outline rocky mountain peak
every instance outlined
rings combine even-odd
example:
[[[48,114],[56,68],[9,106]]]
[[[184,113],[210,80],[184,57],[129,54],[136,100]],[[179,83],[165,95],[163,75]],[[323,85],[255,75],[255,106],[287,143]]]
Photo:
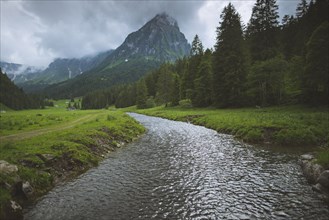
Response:
[[[153,22],[157,24],[158,25],[168,25],[173,26],[178,28],[178,24],[176,20],[172,17],[170,16],[165,12],[158,14],[149,22]]]
[[[129,34],[121,46],[120,45],[112,55],[111,59],[108,63],[118,62],[118,60],[123,60],[125,61],[130,59],[133,57],[145,57],[145,58],[162,62],[167,61],[173,61],[179,58],[181,58],[189,54],[190,46],[187,41],[183,33],[180,32],[177,21],[166,13],[157,14],[157,15],[145,24],[145,25],[135,32]]]

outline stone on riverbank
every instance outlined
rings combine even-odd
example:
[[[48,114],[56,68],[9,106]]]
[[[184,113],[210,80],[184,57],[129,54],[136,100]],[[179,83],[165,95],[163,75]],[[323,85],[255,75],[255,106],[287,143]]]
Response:
[[[322,194],[323,194],[324,198],[328,203],[329,201],[329,170],[324,170],[324,169],[321,165],[314,163],[316,162],[313,155],[309,154],[305,154],[301,156],[301,165],[303,172],[307,179],[310,183],[314,184],[312,187],[313,190]]]
[[[9,163],[7,161],[1,160],[0,161],[0,173],[4,173],[7,174],[15,172],[19,171],[18,170],[17,166]]]
[[[314,184],[316,183],[318,178],[320,175],[324,170],[322,166],[318,164],[314,163],[314,156],[309,154],[305,154],[301,156],[301,164],[303,172],[307,179],[310,183]]]
[[[321,184],[329,193],[329,170],[324,170],[326,171],[323,171],[317,180],[318,183]]]

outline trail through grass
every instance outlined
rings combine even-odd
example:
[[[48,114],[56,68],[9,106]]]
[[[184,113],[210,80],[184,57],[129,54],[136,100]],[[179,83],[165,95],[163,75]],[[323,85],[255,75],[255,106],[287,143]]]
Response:
[[[17,183],[17,181],[28,181],[34,189],[33,197],[37,197],[49,190],[57,183],[69,178],[75,176],[96,165],[110,152],[126,143],[130,142],[144,132],[144,128],[136,121],[123,112],[114,109],[106,110],[85,110],[67,111],[65,105],[65,101],[62,101],[54,107],[42,110],[31,110],[2,112],[0,115],[0,159],[18,167],[18,171],[10,173],[0,172],[0,219],[6,219],[5,208],[8,204],[9,200],[15,200],[22,204],[25,200],[20,197],[14,196],[18,193],[12,191]]]
[[[89,115],[83,116],[73,121],[63,123],[49,127],[41,129],[23,132],[21,132],[14,134],[2,136],[0,136],[0,141],[14,141],[21,140],[32,137],[45,134],[51,132],[68,129],[78,125],[84,122],[89,121],[96,118],[97,114],[93,115]]]

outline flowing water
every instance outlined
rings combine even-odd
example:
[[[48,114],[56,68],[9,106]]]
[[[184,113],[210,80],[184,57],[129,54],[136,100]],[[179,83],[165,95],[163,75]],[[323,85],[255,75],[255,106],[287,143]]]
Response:
[[[90,170],[73,181],[57,187],[47,194],[36,204],[26,210],[25,219],[38,219],[42,220],[53,219],[75,220],[84,219],[197,219],[328,219],[329,215],[328,207],[323,202],[306,181],[301,172],[297,155],[286,153],[275,152],[243,144],[235,140],[231,136],[221,134],[209,129],[191,124],[135,114],[130,114],[143,124],[148,130],[146,134],[136,142],[114,152],[96,168]]]

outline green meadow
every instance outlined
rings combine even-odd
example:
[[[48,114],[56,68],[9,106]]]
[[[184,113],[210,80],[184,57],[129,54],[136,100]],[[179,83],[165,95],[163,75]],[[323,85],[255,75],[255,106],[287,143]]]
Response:
[[[9,111],[1,112],[0,147],[0,160],[4,160],[18,167],[18,172],[6,174],[0,173],[0,182],[1,186],[0,199],[1,209],[13,196],[12,188],[16,184],[18,180],[23,182],[28,181],[35,190],[34,196],[36,197],[44,193],[57,183],[66,180],[83,172],[89,168],[94,166],[110,152],[126,143],[130,142],[144,132],[144,128],[136,121],[124,113],[114,109],[104,110],[80,110],[70,111],[66,110],[67,103],[64,101],[56,102],[55,107],[39,110]]]
[[[222,133],[232,134],[237,138],[248,143],[259,144],[268,144],[269,146],[281,148],[301,148],[313,150],[315,149],[319,150],[318,157],[318,162],[325,165],[329,166],[329,152],[328,148],[329,132],[328,108],[309,108],[301,106],[288,106],[280,107],[258,108],[226,109],[197,108],[167,107],[162,106],[149,109],[145,109],[127,108],[126,111],[133,111],[147,115],[156,116],[181,121],[185,121],[210,128]]]

